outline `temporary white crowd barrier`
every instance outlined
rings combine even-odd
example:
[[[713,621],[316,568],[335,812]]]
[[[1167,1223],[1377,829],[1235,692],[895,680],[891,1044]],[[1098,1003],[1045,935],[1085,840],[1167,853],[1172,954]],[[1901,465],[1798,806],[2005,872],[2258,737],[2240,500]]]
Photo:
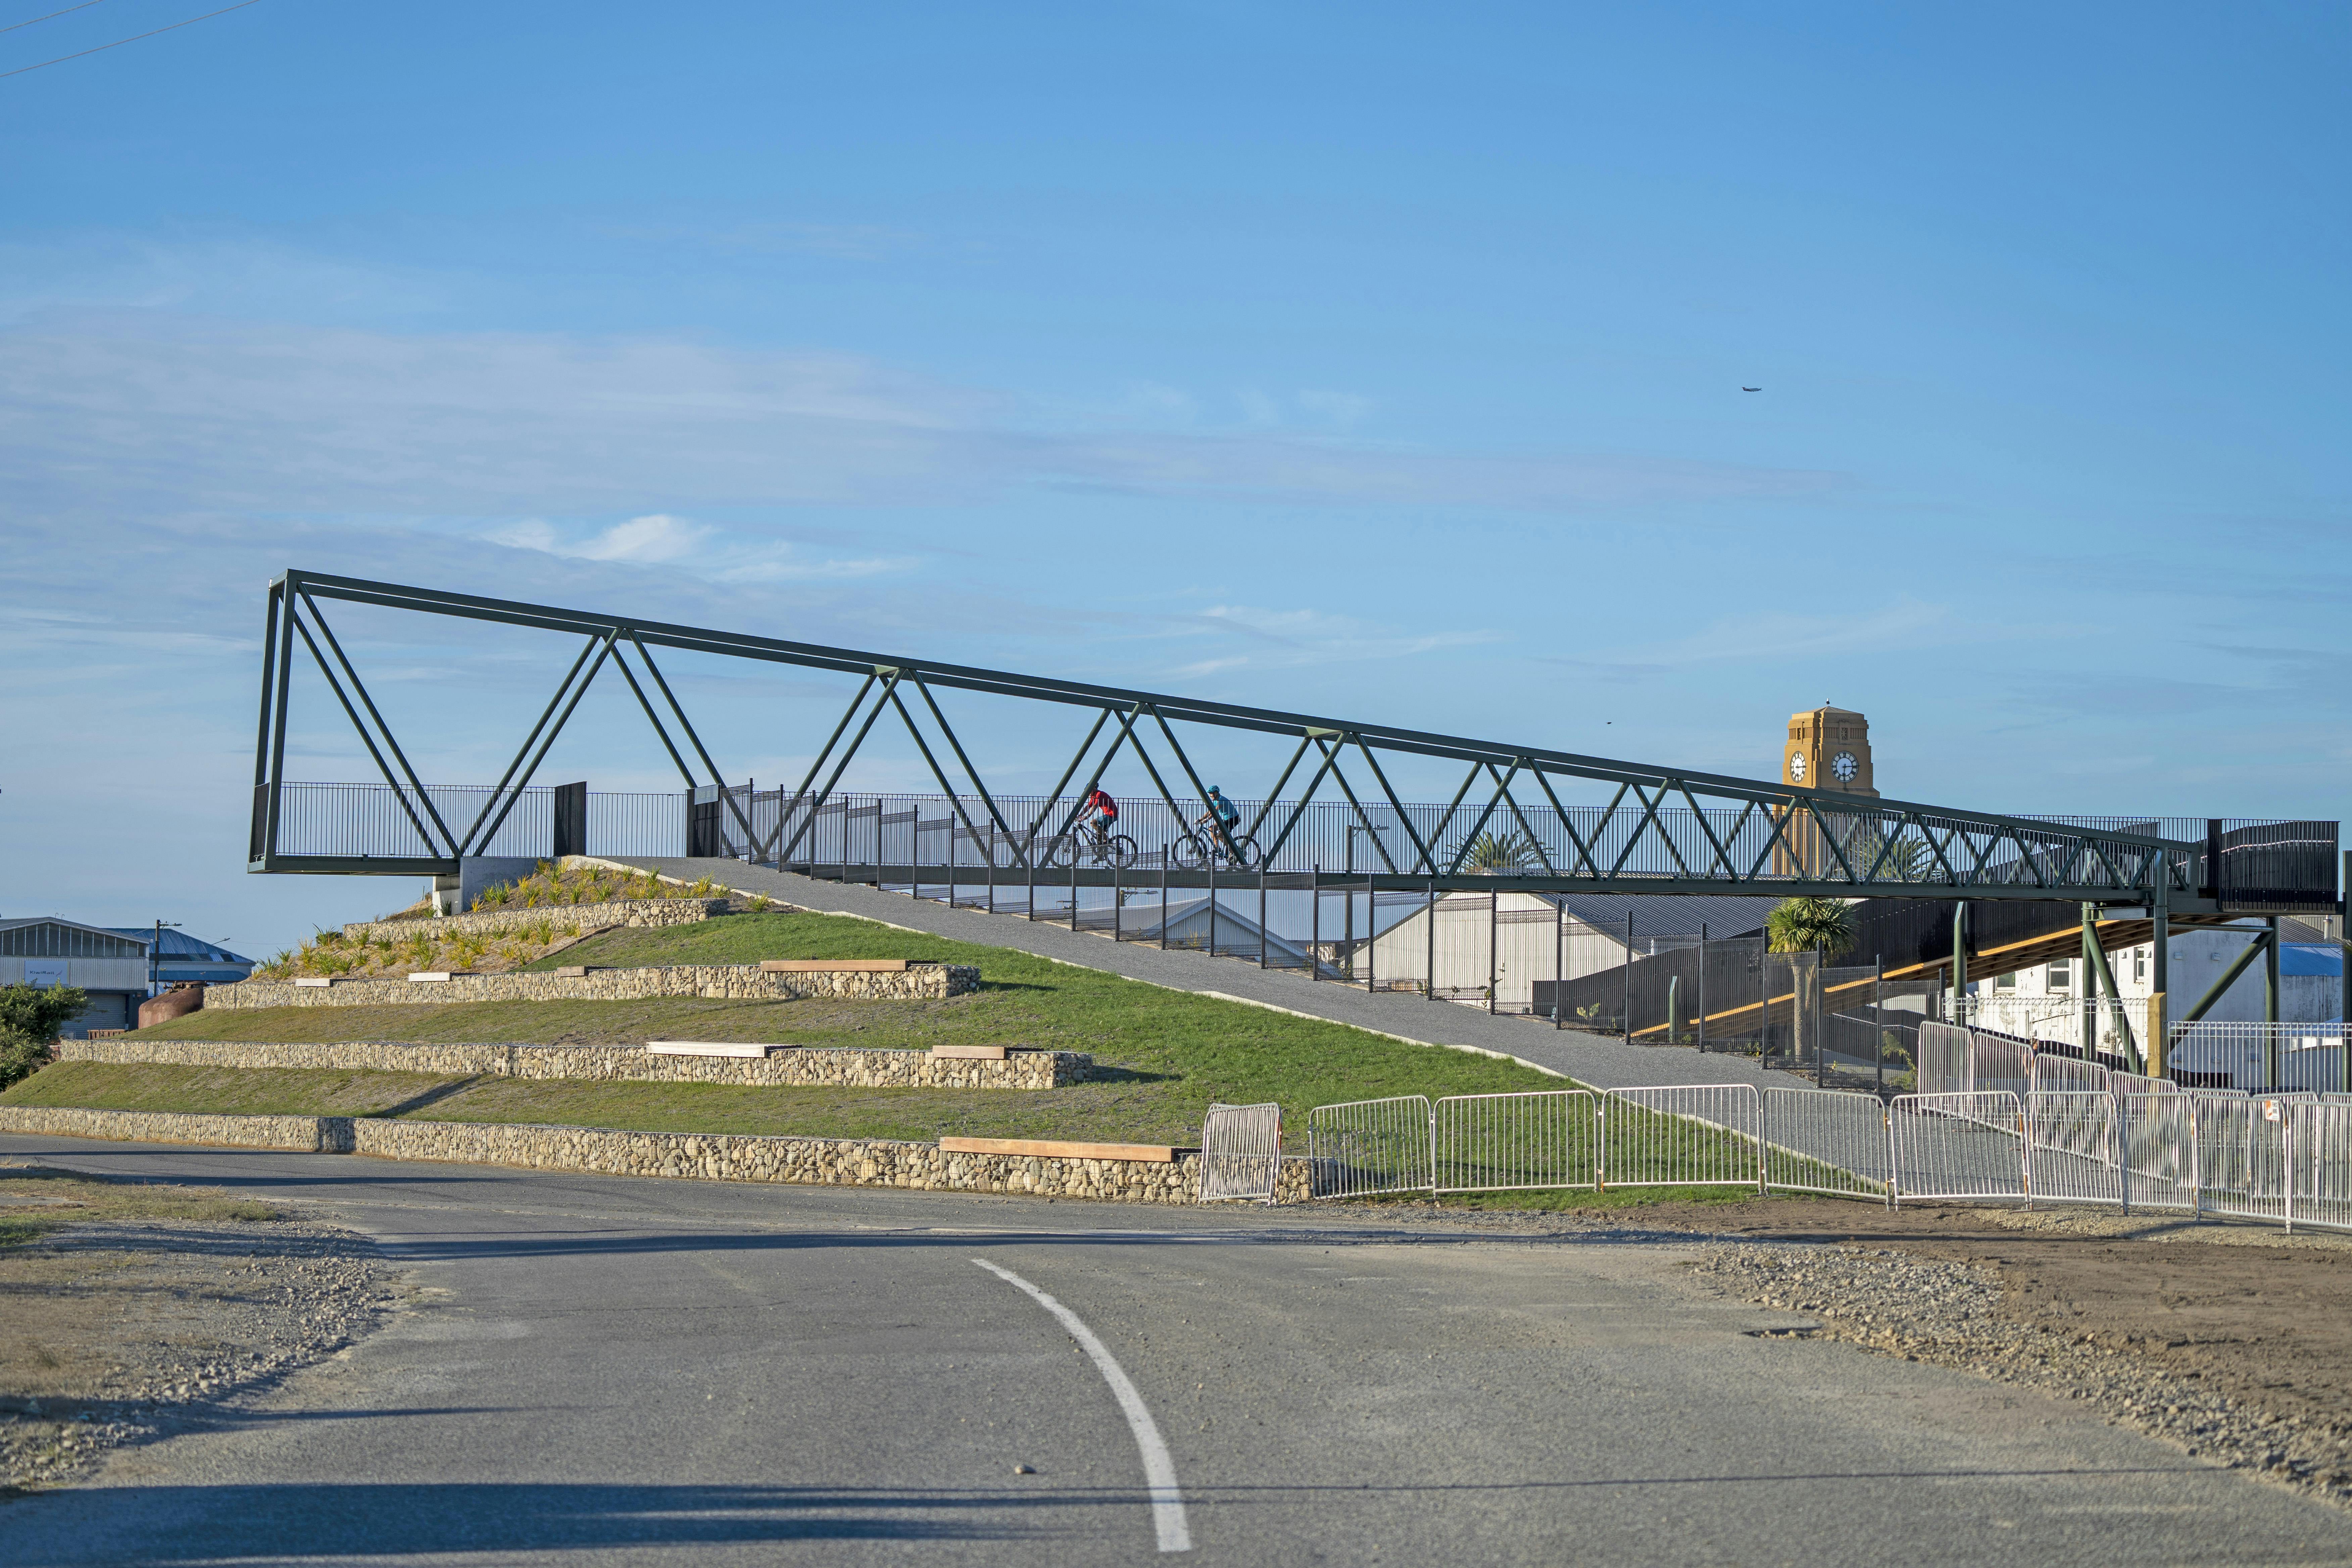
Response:
[[[1281,1149],[1281,1112],[1277,1102],[1241,1106],[1213,1104],[1204,1117],[1200,1170],[1200,1197],[1204,1201],[1240,1199],[1271,1202],[1276,1195]]]

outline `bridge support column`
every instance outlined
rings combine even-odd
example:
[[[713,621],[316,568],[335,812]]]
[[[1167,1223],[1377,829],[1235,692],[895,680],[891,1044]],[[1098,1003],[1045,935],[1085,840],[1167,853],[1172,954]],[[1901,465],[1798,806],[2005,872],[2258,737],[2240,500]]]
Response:
[[[2277,1027],[2280,1021],[2280,945],[2281,927],[2279,916],[2272,915],[2265,923],[2269,938],[2264,954],[2264,1020],[2266,1026],[2267,1077],[2269,1087],[2280,1087],[2281,1053]]]
[[[1968,981],[1965,942],[1967,900],[1957,900],[1954,906],[1952,932],[1951,979],[1951,1005],[1947,1021],[1956,1026],[1966,1026],[1962,1015]]]
[[[2085,942],[2087,957],[2094,965],[2102,997],[2101,1015],[2113,1020],[2120,1036],[2127,1070],[2144,1073],[2143,1053],[2134,1037],[2131,1022],[2112,968],[2096,931],[2096,906],[2085,905]]]
[[[2151,993],[2147,1018],[2147,1073],[2161,1078],[2168,1074],[2169,1047],[2168,983],[2169,932],[2168,904],[2169,875],[2159,877],[2151,912],[2152,921]]]

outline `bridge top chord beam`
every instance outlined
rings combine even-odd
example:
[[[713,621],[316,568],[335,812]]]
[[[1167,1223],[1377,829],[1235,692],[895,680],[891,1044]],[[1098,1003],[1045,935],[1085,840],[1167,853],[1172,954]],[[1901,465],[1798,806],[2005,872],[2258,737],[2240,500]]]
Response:
[[[1172,816],[1184,816],[1141,740],[1153,728],[1196,795],[1203,789],[1171,724],[1187,722],[1297,739],[1298,746],[1241,839],[1278,820],[1277,848],[1288,841],[1307,800],[1279,819],[1268,815],[1311,744],[1320,753],[1309,797],[1328,777],[1390,871],[1445,883],[1463,873],[1475,839],[1502,812],[1544,871],[1506,886],[1660,891],[1901,891],[1964,898],[2042,898],[2123,902],[2168,895],[2177,909],[2210,892],[2214,847],[2158,834],[2138,819],[2046,820],[1819,791],[1763,781],[1403,728],[291,569],[271,583],[255,811],[255,869],[318,869],[350,858],[280,851],[280,796],[289,786],[282,773],[294,602],[339,601],[581,637],[583,653],[499,784],[480,800],[459,852],[479,854],[515,808],[554,737],[609,654],[631,644],[714,784],[700,786],[625,658],[621,668],[699,801],[707,786],[756,857],[789,860],[886,704],[904,721],[943,789],[950,782],[898,685],[911,681],[997,834],[1009,832],[1008,794],[989,788],[931,694],[938,688],[1094,710],[1096,723],[1071,766],[1082,766],[1108,720],[1120,731],[1094,775],[1124,746],[1134,749]],[[842,673],[865,683],[808,778],[761,827],[735,795],[647,650],[653,646]],[[1451,806],[1405,805],[1389,784],[1379,752],[1450,760],[1469,771]],[[1366,763],[1389,822],[1376,832],[1340,757],[1351,744]],[[1564,806],[1553,786],[1563,779],[1614,786],[1609,807]],[[1550,813],[1538,832],[1511,785],[1531,775]],[[843,752],[833,754],[877,679],[883,688]],[[402,758],[401,772],[425,813],[440,814]],[[1039,805],[1032,837],[1057,809],[1058,790]],[[1467,793],[1483,776],[1493,796],[1465,810]],[[398,743],[370,703],[370,715],[395,756]],[[375,857],[386,870],[431,857]],[[1213,823],[1210,834],[1230,854],[1239,849]],[[974,832],[978,818],[956,805],[955,814]],[[829,761],[831,777],[810,793]]]
[[[1509,767],[1515,761],[1571,776],[1784,805],[1805,801],[1849,812],[1863,804],[1858,798],[1748,779],[1286,711],[862,651],[349,578],[289,571],[281,579],[310,595],[598,637],[614,632],[630,640],[859,675],[896,669],[931,684],[1005,696],[1094,707],[1144,707],[1167,718],[1290,735],[1335,731],[1381,743],[1385,749]],[[2174,847],[2160,838],[1881,797],[1869,797],[1871,810],[1916,812],[1987,827],[2008,826],[2040,835],[2094,835],[2106,842],[2149,849]]]

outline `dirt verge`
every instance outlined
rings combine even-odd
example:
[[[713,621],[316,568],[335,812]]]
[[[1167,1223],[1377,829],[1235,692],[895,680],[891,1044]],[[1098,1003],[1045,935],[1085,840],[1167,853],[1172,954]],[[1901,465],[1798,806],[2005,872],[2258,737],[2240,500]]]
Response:
[[[1711,1251],[1695,1271],[1723,1291],[1816,1321],[1820,1334],[2091,1402],[2112,1421],[2157,1435],[2210,1459],[2352,1505],[2352,1237],[2285,1235],[2275,1227],[2078,1212],[2038,1213],[1958,1206],[1894,1211],[1853,1205],[1771,1201],[1644,1215],[1644,1219],[1749,1244]]]
[[[215,1415],[222,1400],[332,1352],[370,1331],[391,1306],[389,1279],[366,1239],[328,1226],[278,1217],[264,1206],[201,1189],[102,1181],[36,1166],[0,1163],[0,1499],[68,1483],[93,1470],[110,1448],[149,1441]]]

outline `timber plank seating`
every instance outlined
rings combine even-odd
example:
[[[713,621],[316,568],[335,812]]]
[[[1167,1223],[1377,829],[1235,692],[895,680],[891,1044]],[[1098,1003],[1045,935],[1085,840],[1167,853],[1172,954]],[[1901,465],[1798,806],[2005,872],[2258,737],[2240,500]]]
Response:
[[[1046,1158],[1086,1159],[1163,1163],[1173,1163],[1178,1151],[1171,1146],[1041,1140],[943,1137],[938,1141],[941,1152]]]

